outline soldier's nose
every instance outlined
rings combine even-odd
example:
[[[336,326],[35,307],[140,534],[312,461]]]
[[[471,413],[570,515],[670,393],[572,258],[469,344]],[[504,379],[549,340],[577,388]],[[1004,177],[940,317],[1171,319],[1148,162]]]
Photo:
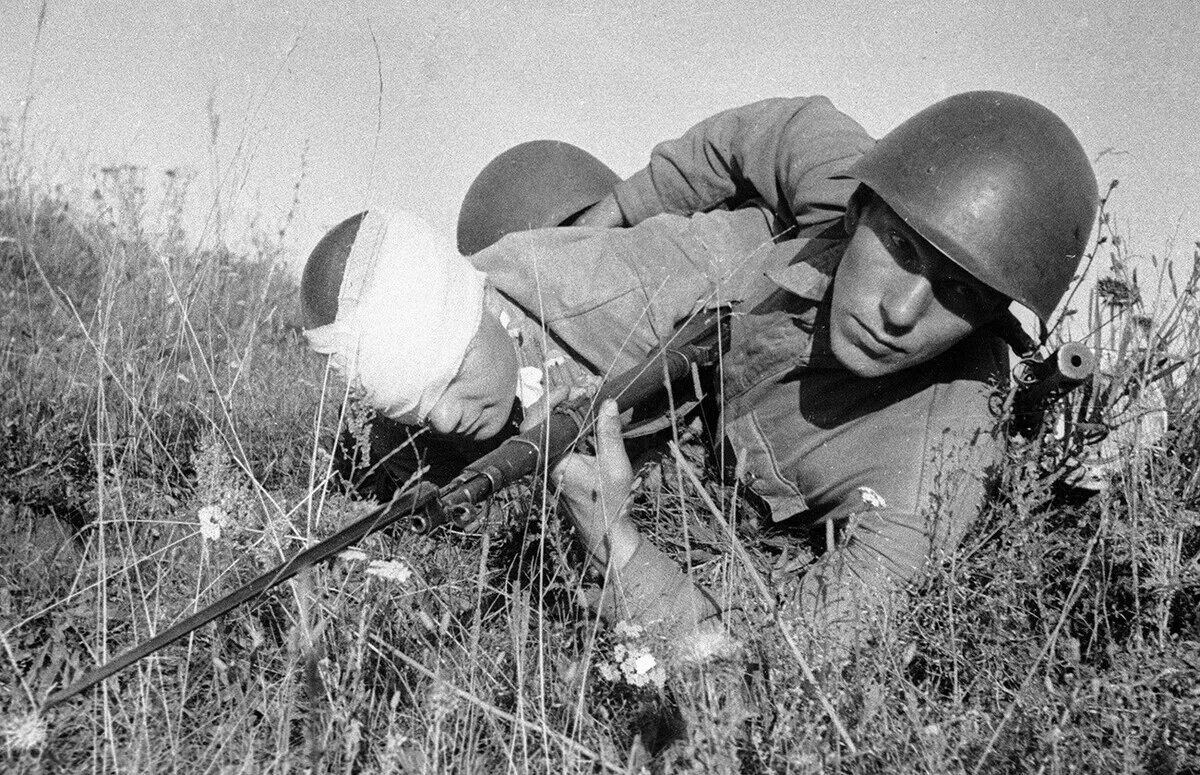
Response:
[[[923,275],[917,274],[898,279],[881,300],[881,316],[884,323],[891,333],[910,330],[927,312],[933,299],[931,283]]]
[[[449,433],[453,431],[454,427],[454,422],[446,406],[444,401],[440,401],[432,407],[425,421],[431,428],[439,433]]]

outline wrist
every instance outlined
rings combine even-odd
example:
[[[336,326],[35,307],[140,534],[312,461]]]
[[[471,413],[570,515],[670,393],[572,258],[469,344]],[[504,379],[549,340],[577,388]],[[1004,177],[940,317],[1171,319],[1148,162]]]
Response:
[[[647,166],[626,180],[614,186],[613,195],[617,206],[626,224],[631,226],[653,216],[666,211],[656,192]]]
[[[613,572],[621,570],[628,562],[636,552],[642,541],[642,536],[628,516],[624,516],[612,525],[606,533],[604,542],[607,550],[607,564]]]

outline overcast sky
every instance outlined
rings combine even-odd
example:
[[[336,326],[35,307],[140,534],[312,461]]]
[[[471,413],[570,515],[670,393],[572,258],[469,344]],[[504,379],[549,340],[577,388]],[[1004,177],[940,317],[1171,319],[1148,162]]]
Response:
[[[152,183],[168,168],[194,169],[193,218],[211,210],[220,180],[223,207],[233,207],[227,237],[238,240],[252,211],[268,226],[281,221],[300,179],[300,206],[288,242],[294,255],[305,253],[323,230],[374,200],[413,210],[451,232],[462,195],[476,172],[493,156],[517,142],[544,137],[568,140],[592,151],[624,177],[643,165],[652,146],[719,110],[768,96],[825,94],[877,136],[938,98],[969,89],[1002,89],[1029,96],[1053,108],[1073,127],[1096,164],[1100,182],[1121,178],[1113,207],[1135,249],[1162,254],[1170,239],[1187,258],[1200,232],[1200,68],[1198,0],[995,0],[986,4],[949,0],[889,4],[880,0],[814,0],[786,3],[653,0],[623,3],[354,2],[125,0],[48,0],[40,40],[34,44],[41,2],[1,0],[7,51],[0,60],[0,114],[15,118],[28,108],[28,139],[56,177],[88,189],[94,168],[121,163],[142,165]]]

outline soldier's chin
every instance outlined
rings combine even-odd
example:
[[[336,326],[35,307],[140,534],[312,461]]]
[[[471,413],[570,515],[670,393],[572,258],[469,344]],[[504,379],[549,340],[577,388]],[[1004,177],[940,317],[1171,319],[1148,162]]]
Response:
[[[475,428],[468,436],[476,441],[486,441],[497,437],[510,431],[514,432],[519,428],[522,418],[521,406],[519,401],[514,401],[508,412],[503,414],[499,409],[491,410],[478,422]]]
[[[836,332],[831,332],[830,342],[832,353],[842,366],[855,375],[864,378],[877,378],[897,372],[903,368],[904,364],[894,362],[894,359],[869,350],[863,344],[852,341]]]
[[[495,425],[490,423],[469,433],[468,437],[475,441],[486,441],[494,438],[499,434],[503,427],[502,425]]]

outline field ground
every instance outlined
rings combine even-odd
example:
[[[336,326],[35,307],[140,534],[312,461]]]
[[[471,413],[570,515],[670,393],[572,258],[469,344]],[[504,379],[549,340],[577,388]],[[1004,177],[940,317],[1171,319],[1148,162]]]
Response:
[[[187,247],[179,226],[178,197],[148,205],[139,169],[102,172],[90,203],[75,203],[4,154],[0,185],[0,435],[0,711],[5,739],[0,769],[17,772],[221,772],[598,771],[1187,773],[1200,771],[1200,428],[1196,275],[1162,272],[1156,310],[1145,309],[1133,267],[1146,264],[1103,223],[1092,270],[1103,278],[1089,299],[1075,299],[1077,328],[1104,351],[1105,379],[1064,410],[1064,431],[1096,429],[1076,421],[1122,423],[1104,444],[1083,449],[1071,432],[1014,445],[999,492],[961,549],[916,590],[911,607],[843,669],[818,671],[819,690],[806,680],[704,498],[735,523],[758,573],[778,581],[804,556],[795,537],[767,534],[727,487],[696,489],[687,472],[705,465],[688,445],[638,503],[638,519],[662,546],[685,557],[718,594],[740,606],[751,624],[737,653],[699,665],[668,665],[662,674],[628,669],[627,658],[649,648],[636,632],[603,629],[578,605],[580,556],[564,524],[534,485],[505,494],[480,531],[432,539],[402,534],[371,537],[357,554],[323,566],[41,717],[34,710],[52,690],[362,513],[363,505],[324,487],[341,396],[296,329],[295,287],[280,264],[277,234],[260,235],[254,256]],[[1066,484],[1083,469],[1106,484],[1097,494]],[[1104,470],[1077,467],[1085,456],[1108,456]]]

